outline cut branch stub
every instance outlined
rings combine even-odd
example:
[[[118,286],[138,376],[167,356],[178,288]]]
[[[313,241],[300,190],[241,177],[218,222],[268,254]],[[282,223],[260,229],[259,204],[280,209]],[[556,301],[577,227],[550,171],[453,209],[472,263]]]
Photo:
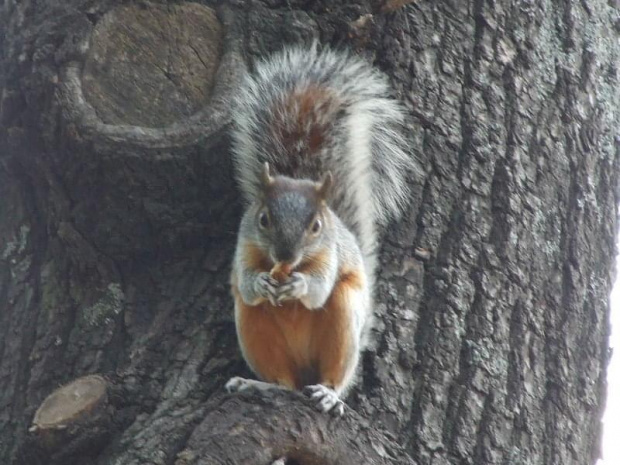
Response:
[[[308,398],[297,392],[285,391],[252,392],[223,396],[213,399],[207,415],[191,436],[185,449],[178,454],[175,465],[212,465],[229,463],[255,465],[268,465],[280,458],[284,457],[300,465],[353,465],[416,464],[402,448],[375,426],[371,425],[351,409],[347,409],[343,417],[336,417],[316,410]]]
[[[213,10],[194,3],[183,3],[175,5],[147,4],[143,5],[133,4],[119,6],[105,15],[92,32],[90,48],[83,71],[82,82],[85,98],[94,108],[103,122],[111,124],[129,124],[147,127],[162,127],[193,114],[208,102],[220,60],[222,40],[222,27]]]
[[[212,9],[196,3],[186,2],[171,5],[143,2],[139,4],[120,5],[104,15],[77,49],[81,55],[63,64],[58,94],[68,126],[77,129],[74,139],[95,139],[100,142],[127,143],[144,147],[159,148],[189,145],[218,133],[230,121],[230,104],[232,89],[236,88],[245,68],[239,49],[240,33],[233,12],[223,6],[217,14]]]
[[[91,449],[94,443],[100,444],[102,440],[110,431],[112,410],[108,402],[108,383],[104,378],[98,375],[90,375],[78,379],[56,390],[46,398],[38,409],[34,417],[33,424],[29,430],[35,443],[42,449],[52,453],[71,444],[73,450],[83,447]]]

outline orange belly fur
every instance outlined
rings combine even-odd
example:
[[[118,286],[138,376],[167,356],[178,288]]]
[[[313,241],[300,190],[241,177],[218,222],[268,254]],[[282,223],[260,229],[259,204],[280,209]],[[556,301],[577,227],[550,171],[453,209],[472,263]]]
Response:
[[[237,312],[237,330],[244,357],[255,373],[264,380],[294,389],[300,389],[309,384],[322,384],[336,389],[342,384],[352,359],[353,351],[358,350],[355,345],[352,324],[352,303],[357,301],[350,297],[364,288],[365,278],[361,270],[340,270],[339,277],[325,305],[320,309],[309,310],[299,301],[284,302],[281,306],[273,306],[266,300],[256,306],[247,305],[241,297],[238,289],[236,273],[233,269],[231,284]],[[291,270],[273,269],[274,265],[258,245],[250,243],[245,246],[244,253],[245,261],[249,267],[258,271],[272,271],[290,274]],[[295,271],[306,273],[325,273],[329,261],[329,250],[323,250],[299,265]]]
[[[268,301],[255,306],[246,305],[242,300],[236,288],[232,287],[238,311],[238,332],[245,356],[252,369],[264,380],[282,385],[292,389],[302,389],[305,385],[321,383],[331,387],[337,387],[343,380],[350,356],[352,336],[349,309],[344,301],[342,292],[333,292],[323,309],[309,310],[298,301],[286,302],[279,306],[272,306]]]

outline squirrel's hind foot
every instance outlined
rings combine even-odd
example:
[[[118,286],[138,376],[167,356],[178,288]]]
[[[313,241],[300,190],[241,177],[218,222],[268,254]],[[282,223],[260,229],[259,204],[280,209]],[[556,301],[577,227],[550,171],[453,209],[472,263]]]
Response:
[[[337,393],[333,389],[321,384],[314,385],[309,385],[304,387],[304,393],[312,400],[316,402],[315,407],[322,412],[329,412],[337,416],[342,416],[344,413],[344,402],[339,398]]]
[[[321,384],[309,385],[304,387],[303,391],[311,400],[315,402],[315,407],[320,411],[325,412],[329,412],[337,416],[342,416],[344,413],[344,403],[333,389]],[[240,392],[250,389],[255,389],[259,391],[264,391],[276,389],[286,389],[281,386],[274,384],[245,378],[239,377],[233,377],[226,383],[225,388],[229,393]]]
[[[240,392],[252,388],[260,391],[264,391],[274,389],[282,389],[280,386],[273,384],[265,382],[249,379],[244,378],[236,376],[237,377],[233,377],[226,383],[225,388],[229,393]]]

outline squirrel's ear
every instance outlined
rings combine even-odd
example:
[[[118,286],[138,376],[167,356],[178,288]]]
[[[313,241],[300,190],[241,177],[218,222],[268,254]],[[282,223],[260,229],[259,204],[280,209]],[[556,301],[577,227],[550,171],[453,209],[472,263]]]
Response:
[[[321,181],[317,186],[317,193],[320,198],[324,200],[328,198],[330,193],[333,182],[333,176],[330,170],[323,177]]]
[[[261,178],[262,183],[264,188],[268,188],[273,184],[274,180],[270,173],[269,163],[265,162],[264,164],[262,173]]]

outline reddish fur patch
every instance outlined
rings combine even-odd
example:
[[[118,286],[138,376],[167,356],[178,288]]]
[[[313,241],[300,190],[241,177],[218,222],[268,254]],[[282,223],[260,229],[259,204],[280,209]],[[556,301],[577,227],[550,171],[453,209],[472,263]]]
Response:
[[[335,97],[327,88],[314,85],[310,85],[301,89],[297,89],[290,93],[273,111],[272,128],[275,139],[281,142],[286,149],[293,150],[300,141],[306,149],[303,154],[313,154],[318,152],[323,145],[327,136],[327,120],[323,118],[329,113],[335,102]],[[295,161],[290,159],[287,164]]]
[[[311,313],[298,302],[285,304],[280,307],[275,307],[266,302],[255,306],[246,305],[239,296],[238,291],[233,290],[239,314],[238,323],[238,331],[247,361],[252,368],[260,377],[266,381],[279,384],[292,389],[300,389],[304,370],[311,365],[308,355],[309,319]]]
[[[359,292],[359,287],[354,286],[363,282],[363,277],[354,278],[354,272],[345,274],[346,279],[338,281],[331,295],[323,309],[311,311],[307,309],[298,301],[285,303],[281,306],[274,307],[267,302],[254,306],[244,304],[237,290],[233,285],[233,293],[239,313],[238,330],[242,345],[249,364],[263,380],[292,388],[301,389],[304,385],[320,383],[333,387],[340,387],[346,373],[352,350],[351,301],[351,293]]]
[[[342,385],[351,357],[351,351],[354,350],[352,338],[352,312],[356,310],[350,307],[354,301],[353,294],[359,292],[363,283],[363,277],[357,272],[342,274],[326,304],[323,310],[316,313],[322,313],[322,317],[317,319],[313,328],[315,345],[314,350],[319,361],[320,383],[337,389]]]
[[[310,258],[306,259],[297,267],[296,271],[312,275],[325,275],[328,271],[330,260],[330,254],[328,249],[321,250]]]
[[[325,127],[323,122],[317,121],[317,116],[327,111],[332,97],[325,88],[313,86],[296,95],[294,93],[292,98],[297,100],[299,107],[298,119],[297,123],[299,128],[303,128],[305,124],[310,126],[309,134],[307,134],[310,153],[318,151],[324,142],[325,136]]]
[[[356,270],[340,270],[339,274],[340,278],[339,282],[343,285],[353,289],[361,289],[364,284],[364,278],[360,272]]]
[[[256,245],[252,243],[245,244],[244,255],[244,259],[250,269],[262,272],[270,271],[273,264],[269,258],[261,248]]]

